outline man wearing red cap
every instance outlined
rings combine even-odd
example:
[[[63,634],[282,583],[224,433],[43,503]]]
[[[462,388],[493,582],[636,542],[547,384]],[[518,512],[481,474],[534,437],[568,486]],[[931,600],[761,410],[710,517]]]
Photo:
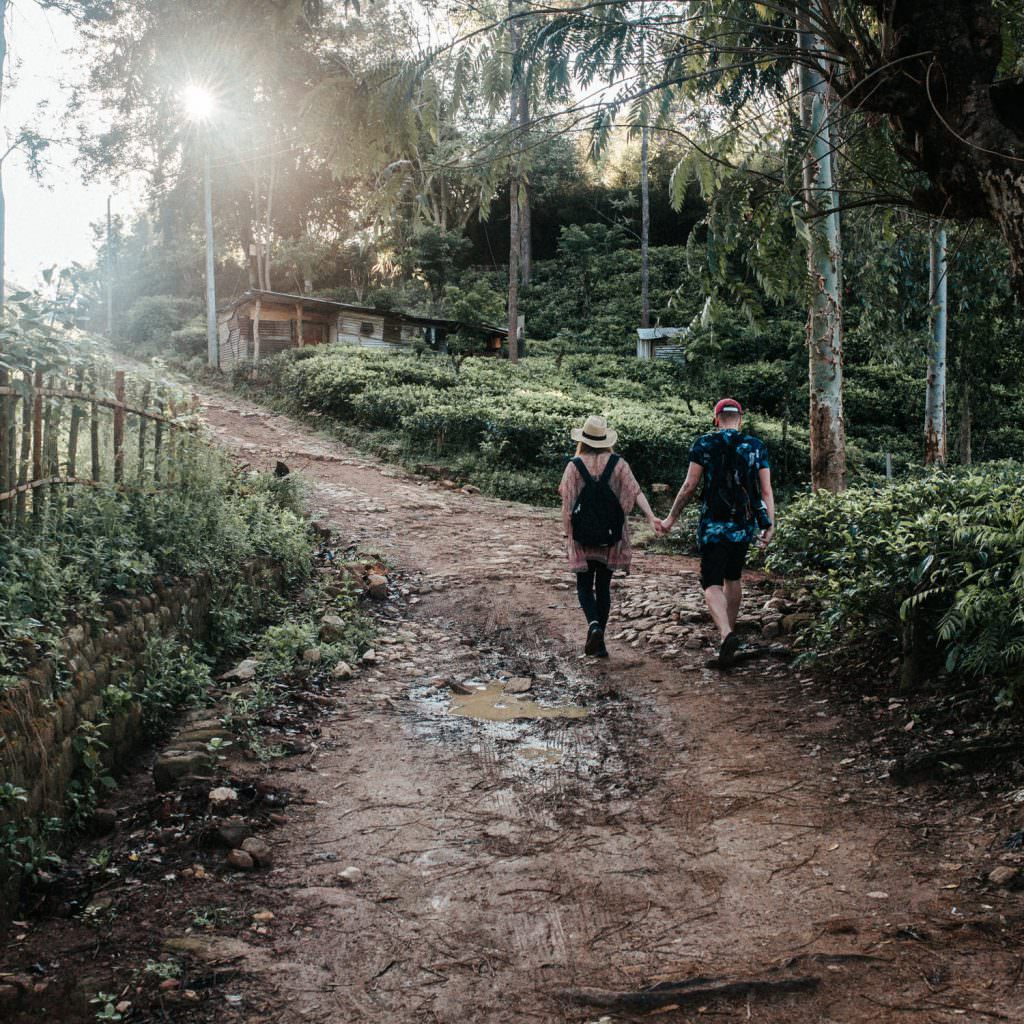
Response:
[[[774,504],[767,451],[761,440],[742,431],[743,410],[739,401],[725,397],[716,404],[714,412],[715,431],[699,437],[692,445],[687,476],[675,499],[670,514],[660,524],[661,532],[668,532],[676,522],[681,511],[696,493],[700,484],[704,480],[698,529],[698,545],[701,555],[701,583],[709,611],[721,636],[718,665],[728,668],[734,661],[739,642],[735,627],[742,596],[741,577],[750,543],[756,538],[762,547],[769,543],[774,533]]]

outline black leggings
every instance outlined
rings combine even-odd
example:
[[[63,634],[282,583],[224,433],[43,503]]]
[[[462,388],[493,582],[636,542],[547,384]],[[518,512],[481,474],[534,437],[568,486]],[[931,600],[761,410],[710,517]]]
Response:
[[[611,586],[612,572],[604,563],[593,560],[587,560],[588,569],[576,573],[578,599],[588,622],[598,622],[603,629],[606,627],[611,610]]]

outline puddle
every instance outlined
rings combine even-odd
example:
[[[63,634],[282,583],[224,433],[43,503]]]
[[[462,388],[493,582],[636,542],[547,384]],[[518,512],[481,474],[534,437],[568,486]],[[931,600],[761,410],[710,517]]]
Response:
[[[505,693],[501,682],[489,684],[469,694],[452,694],[450,712],[454,716],[463,717],[492,722],[509,722],[517,719],[566,718],[580,718],[588,716],[588,709],[568,704],[542,705],[531,699]]]
[[[561,761],[562,756],[560,751],[552,747],[545,745],[541,746],[535,745],[524,745],[516,748],[516,754],[523,759],[530,761],[541,761],[551,764],[555,764]]]

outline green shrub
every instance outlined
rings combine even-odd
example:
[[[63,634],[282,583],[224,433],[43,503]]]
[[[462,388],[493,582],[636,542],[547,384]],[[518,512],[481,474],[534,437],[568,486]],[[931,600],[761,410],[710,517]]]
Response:
[[[823,607],[815,645],[834,654],[878,643],[888,644],[895,655],[905,656],[904,679],[913,682],[922,668],[998,679],[1007,685],[1002,696],[1008,700],[1024,665],[1024,573],[1024,468],[1015,463],[994,463],[978,469],[922,474],[910,481],[878,489],[856,488],[836,496],[822,491],[790,502],[781,521],[769,568],[811,583]]]
[[[199,312],[198,304],[195,300],[166,295],[150,295],[137,300],[127,312],[125,329],[128,341],[132,348],[164,353],[170,349],[172,335],[184,327],[189,320]]]
[[[211,643],[224,643],[237,634],[248,608],[238,609],[239,600],[267,601],[265,592],[252,597],[241,571],[255,556],[264,556],[282,566],[287,578],[300,583],[310,572],[311,539],[297,508],[296,484],[263,475],[238,473],[222,453],[199,445],[179,467],[182,479],[173,487],[155,491],[103,488],[77,490],[71,505],[65,493],[37,535],[10,533],[0,528],[0,675],[13,670],[42,645],[52,642],[70,613],[96,614],[101,598],[148,590],[158,578],[205,575],[210,578],[217,615]]]
[[[177,330],[172,331],[170,335],[171,347],[175,356],[181,360],[187,360],[200,356],[205,356],[207,352],[207,324],[204,316],[200,314],[193,317]]]

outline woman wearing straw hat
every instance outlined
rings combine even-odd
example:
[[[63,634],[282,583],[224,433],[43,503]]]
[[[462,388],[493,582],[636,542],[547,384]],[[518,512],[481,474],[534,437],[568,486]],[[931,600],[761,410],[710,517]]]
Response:
[[[591,656],[608,657],[604,637],[611,606],[610,580],[615,570],[629,570],[632,553],[627,516],[637,504],[652,526],[659,525],[627,462],[613,451],[618,436],[601,416],[589,416],[583,427],[571,430],[572,439],[577,442],[576,456],[566,467],[559,489],[562,499],[563,526],[566,534],[569,569],[576,574],[578,598],[589,624],[584,653]]]

